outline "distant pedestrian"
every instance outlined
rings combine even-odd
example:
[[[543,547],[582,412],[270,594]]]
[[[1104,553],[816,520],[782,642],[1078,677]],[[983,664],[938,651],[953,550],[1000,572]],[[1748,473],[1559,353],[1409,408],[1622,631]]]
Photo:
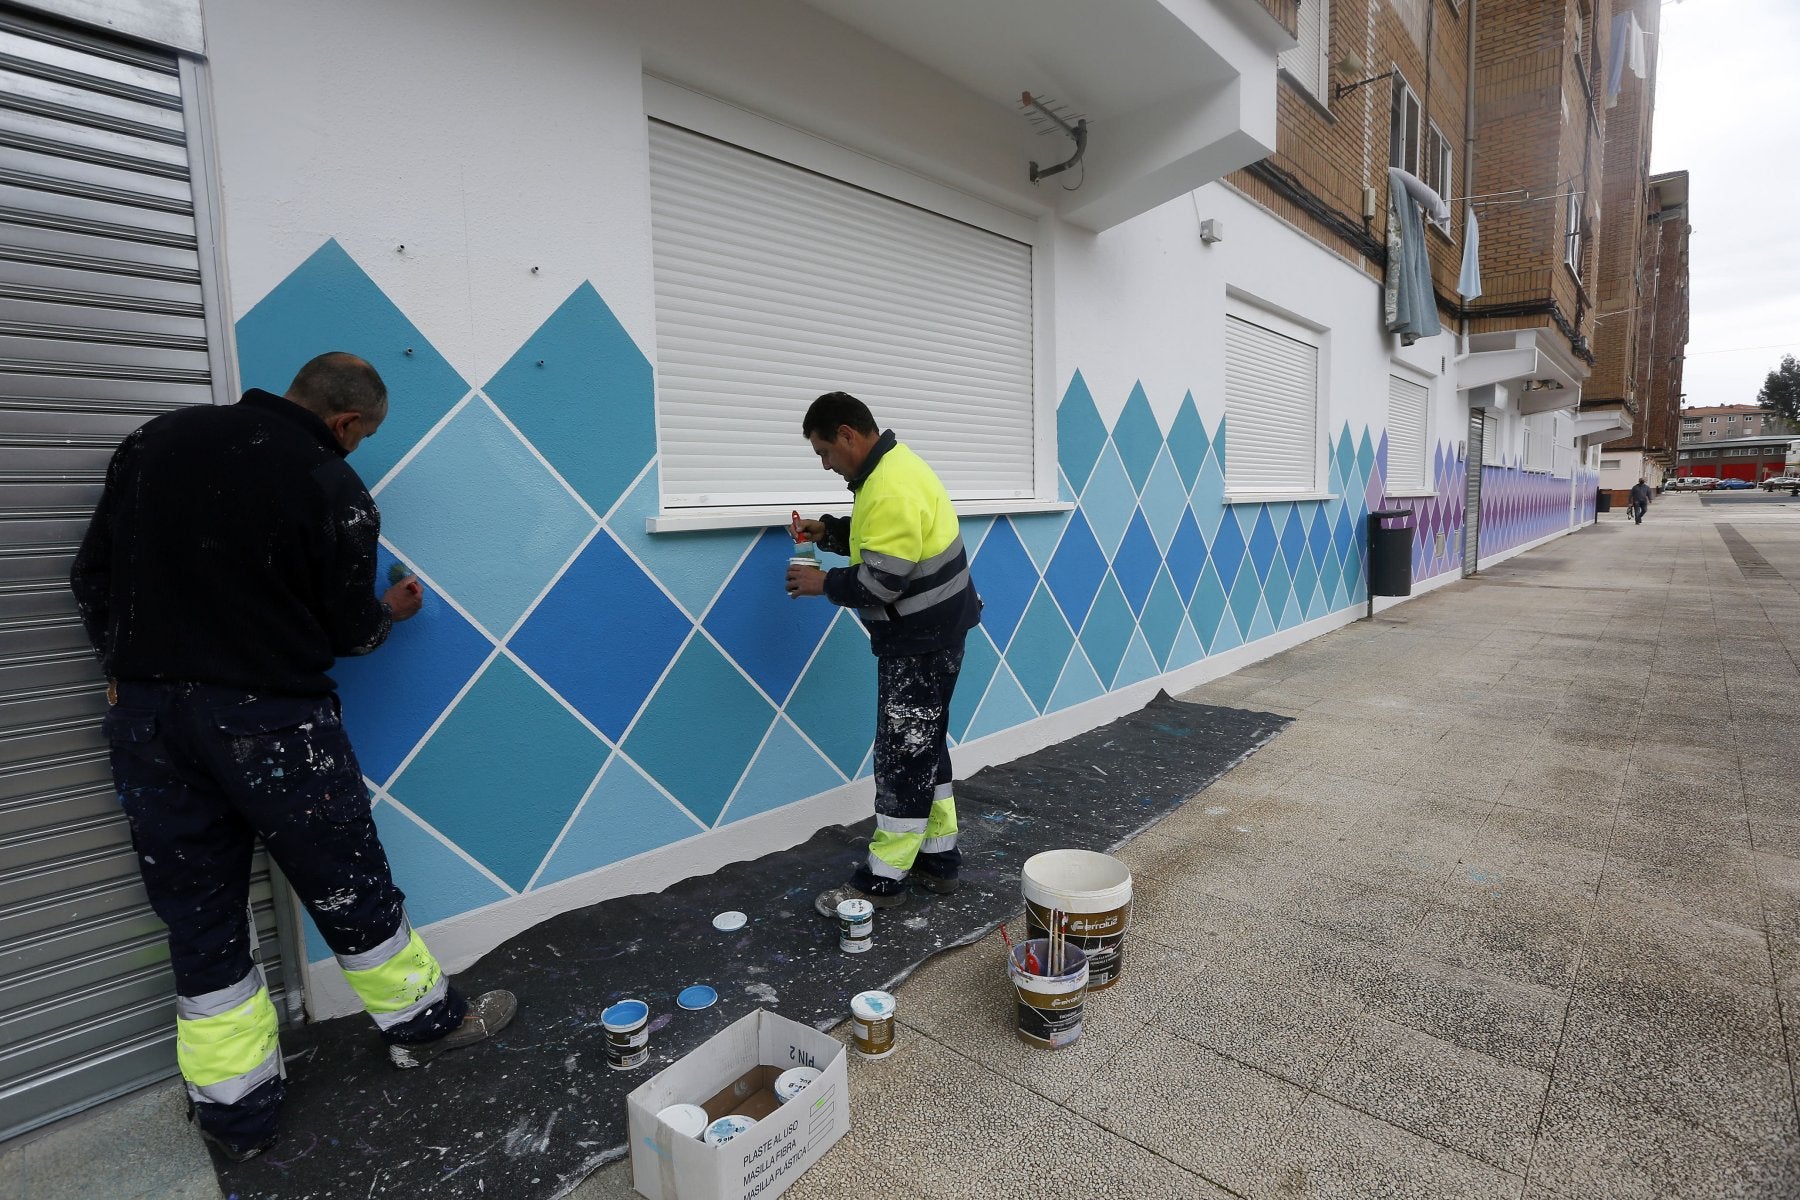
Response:
[[[1640,478],[1630,491],[1629,502],[1630,514],[1634,519],[1635,523],[1641,525],[1642,521],[1651,501],[1652,492],[1644,479]]]

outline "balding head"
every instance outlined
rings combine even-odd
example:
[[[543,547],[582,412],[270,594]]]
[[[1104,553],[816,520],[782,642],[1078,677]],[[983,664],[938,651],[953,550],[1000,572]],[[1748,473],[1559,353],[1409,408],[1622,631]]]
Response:
[[[345,352],[328,352],[312,359],[301,368],[286,393],[286,398],[330,423],[332,417],[348,413],[358,414],[376,426],[387,416],[387,394],[385,385],[374,368],[363,359]]]

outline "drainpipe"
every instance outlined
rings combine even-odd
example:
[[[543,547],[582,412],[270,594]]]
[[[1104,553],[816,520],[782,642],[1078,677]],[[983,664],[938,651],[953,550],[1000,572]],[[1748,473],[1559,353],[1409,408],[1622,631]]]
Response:
[[[1479,452],[1475,452],[1473,432],[1478,416],[1473,408],[1465,415],[1471,433],[1465,440],[1465,494],[1463,498],[1464,513],[1475,512],[1475,526],[1472,530],[1466,515],[1463,525],[1465,577],[1478,573],[1480,517],[1482,502],[1482,464],[1486,454],[1485,444]],[[1463,189],[1465,197],[1475,195],[1474,173],[1476,126],[1476,37],[1478,0],[1468,0],[1466,51],[1466,87]],[[1460,321],[1461,353],[1466,356],[1470,351],[1470,318],[1465,314]],[[1473,210],[1471,203],[1465,199],[1465,214]],[[1475,540],[1472,549],[1467,543],[1471,537]],[[1465,240],[1468,235],[1465,215]]]

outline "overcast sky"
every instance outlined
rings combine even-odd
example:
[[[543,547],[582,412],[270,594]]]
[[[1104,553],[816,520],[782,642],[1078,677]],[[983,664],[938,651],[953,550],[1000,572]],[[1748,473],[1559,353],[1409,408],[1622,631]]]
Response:
[[[1686,169],[1691,176],[1691,331],[1683,385],[1688,405],[1753,403],[1763,381],[1785,353],[1800,357],[1800,73],[1794,62],[1800,46],[1800,3],[1795,0],[1668,0],[1663,4],[1652,153],[1652,172]]]

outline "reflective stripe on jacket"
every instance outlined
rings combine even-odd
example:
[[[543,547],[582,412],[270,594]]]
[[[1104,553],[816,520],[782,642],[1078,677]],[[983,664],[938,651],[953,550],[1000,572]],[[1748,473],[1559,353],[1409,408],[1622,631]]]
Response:
[[[944,485],[921,458],[886,430],[870,453],[859,478],[850,482],[856,498],[850,519],[826,518],[825,548],[849,554],[851,566],[829,571],[825,583],[825,594],[838,605],[854,608],[870,633],[873,652],[879,656],[921,654],[960,645],[967,631],[979,622],[980,603],[971,578],[957,518]]]

